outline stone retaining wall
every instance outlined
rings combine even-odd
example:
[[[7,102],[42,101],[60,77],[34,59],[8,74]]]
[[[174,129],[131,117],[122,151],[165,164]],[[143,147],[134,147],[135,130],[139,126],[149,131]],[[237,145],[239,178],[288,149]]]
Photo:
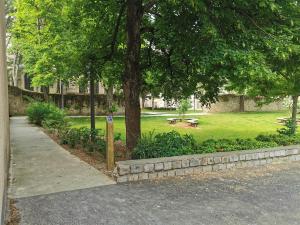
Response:
[[[26,109],[29,103],[29,99],[37,100],[40,101],[45,99],[43,93],[26,90],[16,87],[8,86],[9,94],[9,112],[11,116],[26,115]],[[90,111],[89,105],[90,97],[88,94],[75,94],[69,93],[64,95],[64,100],[65,112],[69,115],[89,115]],[[106,101],[106,95],[96,94],[95,97],[95,111],[96,115],[105,115]],[[49,101],[60,107],[61,101],[61,94],[49,94]],[[118,110],[117,114],[119,113],[123,113],[124,111],[123,101],[121,97],[118,96],[114,96],[114,103],[118,106]]]
[[[192,155],[160,158],[136,160],[121,161],[116,163],[116,167],[114,173],[114,175],[118,183],[130,181],[134,181],[176,176],[191,175],[214,171],[225,170],[235,168],[251,167],[283,161],[300,161],[300,145],[296,145],[294,146],[280,147],[274,148],[231,152],[206,154]]]

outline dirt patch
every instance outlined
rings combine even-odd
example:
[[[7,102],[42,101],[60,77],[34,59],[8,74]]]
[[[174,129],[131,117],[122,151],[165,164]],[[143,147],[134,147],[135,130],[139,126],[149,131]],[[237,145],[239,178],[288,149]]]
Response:
[[[20,215],[19,211],[16,206],[16,201],[13,199],[9,199],[9,213],[8,218],[6,224],[7,225],[19,225],[20,223],[21,218]]]
[[[43,130],[49,137],[66,150],[73,155],[74,155],[83,161],[87,163],[96,169],[106,174],[106,175],[110,175],[112,173],[106,170],[106,162],[104,156],[98,152],[88,152],[81,148],[77,146],[76,148],[72,148],[67,145],[64,145],[60,144],[60,140],[55,134],[51,133],[44,129]]]
[[[107,168],[106,161],[105,157],[100,153],[98,152],[88,152],[84,149],[78,146],[75,147],[77,148],[71,148],[70,146],[66,145],[60,143],[60,140],[55,134],[51,133],[45,129],[43,129],[44,133],[46,133],[49,137],[66,150],[73,155],[74,155],[83,161],[87,163],[96,169],[100,171],[109,176],[112,176],[111,172],[106,169]],[[125,144],[121,141],[116,141],[115,144],[115,161],[120,161],[127,160],[126,149],[126,148]]]

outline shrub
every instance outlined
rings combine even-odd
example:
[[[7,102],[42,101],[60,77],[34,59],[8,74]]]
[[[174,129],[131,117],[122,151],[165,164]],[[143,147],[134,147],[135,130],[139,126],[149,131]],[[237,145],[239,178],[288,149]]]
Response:
[[[152,132],[142,136],[137,146],[132,153],[132,157],[135,159],[149,158],[166,157],[180,155],[197,154],[217,152],[222,152],[242,150],[247,150],[263,148],[275,147],[284,143],[277,140],[269,137],[264,138],[264,136],[259,137],[256,139],[218,139],[220,140],[210,139],[205,141],[198,145],[192,135],[184,135],[182,136],[178,133],[174,131],[168,133],[155,134]],[[295,143],[296,139],[289,139],[289,142],[287,142],[287,137],[285,137],[286,143]]]
[[[296,144],[300,144],[300,137],[296,135],[292,136],[290,136],[279,134],[274,134],[272,135],[258,135],[256,138],[256,140],[263,142],[273,142],[280,146],[284,146]]]
[[[205,153],[220,152],[224,152],[242,150],[248,150],[261,148],[274,147],[278,145],[274,142],[264,142],[252,139],[232,139],[234,140],[228,139],[220,139],[218,140],[211,139],[204,141],[199,147],[196,152],[199,153]]]
[[[297,125],[294,124],[291,118],[290,118],[286,120],[284,126],[286,127],[277,130],[278,133],[282,135],[292,136],[295,135],[295,132],[297,128]]]
[[[95,140],[92,142],[91,138],[92,134],[91,130],[88,128],[83,127],[81,128],[73,128],[65,130],[64,129],[61,133],[60,131],[59,137],[61,141],[61,144],[65,144],[68,145],[73,148],[77,146],[81,147],[86,150],[90,152],[98,151],[104,154],[105,154],[105,147],[106,145],[103,133],[100,129],[96,129],[93,134]]]
[[[195,139],[190,135],[186,135],[182,136],[177,132],[174,131],[166,133],[154,134],[154,131],[143,135],[134,151],[133,150],[132,157],[135,159],[149,158],[164,157],[180,155],[193,153],[197,147]]]
[[[31,102],[27,108],[26,112],[29,120],[30,122],[39,126],[41,126],[46,117],[53,111],[54,105],[42,102]]]
[[[60,109],[54,105],[50,103],[39,102],[35,101],[37,102],[31,102],[27,108],[27,115],[30,122],[39,126],[42,126],[48,129],[53,130],[63,129],[68,126],[68,123],[66,119],[64,111]]]

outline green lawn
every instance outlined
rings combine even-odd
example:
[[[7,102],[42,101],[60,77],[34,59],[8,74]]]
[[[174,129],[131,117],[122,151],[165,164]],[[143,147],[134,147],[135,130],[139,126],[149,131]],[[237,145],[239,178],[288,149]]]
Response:
[[[178,125],[169,125],[166,119],[168,117],[142,117],[142,132],[145,133],[154,130],[157,132],[168,132],[174,130],[182,134],[192,134],[199,142],[211,138],[217,139],[226,138],[253,138],[260,134],[265,134],[276,133],[276,129],[282,127],[276,123],[276,118],[281,117],[285,117],[289,115],[288,112],[249,112],[245,113],[222,113],[198,116],[194,117],[199,119],[199,128],[189,128],[181,127]],[[115,133],[122,133],[122,139],[125,140],[125,129],[124,118],[116,117],[114,119]],[[72,118],[71,121],[73,127],[89,126],[89,118]],[[105,129],[105,118],[96,118],[96,128]]]

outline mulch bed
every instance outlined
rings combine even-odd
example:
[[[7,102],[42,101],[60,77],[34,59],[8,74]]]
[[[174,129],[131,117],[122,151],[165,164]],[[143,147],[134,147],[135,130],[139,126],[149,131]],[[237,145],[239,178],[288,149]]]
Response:
[[[107,175],[111,176],[111,171],[107,171],[106,160],[105,158],[101,153],[97,152],[88,152],[79,146],[76,146],[76,148],[71,148],[70,146],[61,144],[59,138],[54,134],[49,132],[45,129],[42,130],[49,136],[49,137],[66,150],[88,164]],[[116,142],[115,143],[115,160],[118,161],[126,160],[126,148],[122,141],[118,141]]]
[[[21,218],[18,209],[17,210],[15,203],[17,202],[13,199],[9,199],[9,213],[8,218],[6,224],[7,225],[19,225],[20,223]]]

